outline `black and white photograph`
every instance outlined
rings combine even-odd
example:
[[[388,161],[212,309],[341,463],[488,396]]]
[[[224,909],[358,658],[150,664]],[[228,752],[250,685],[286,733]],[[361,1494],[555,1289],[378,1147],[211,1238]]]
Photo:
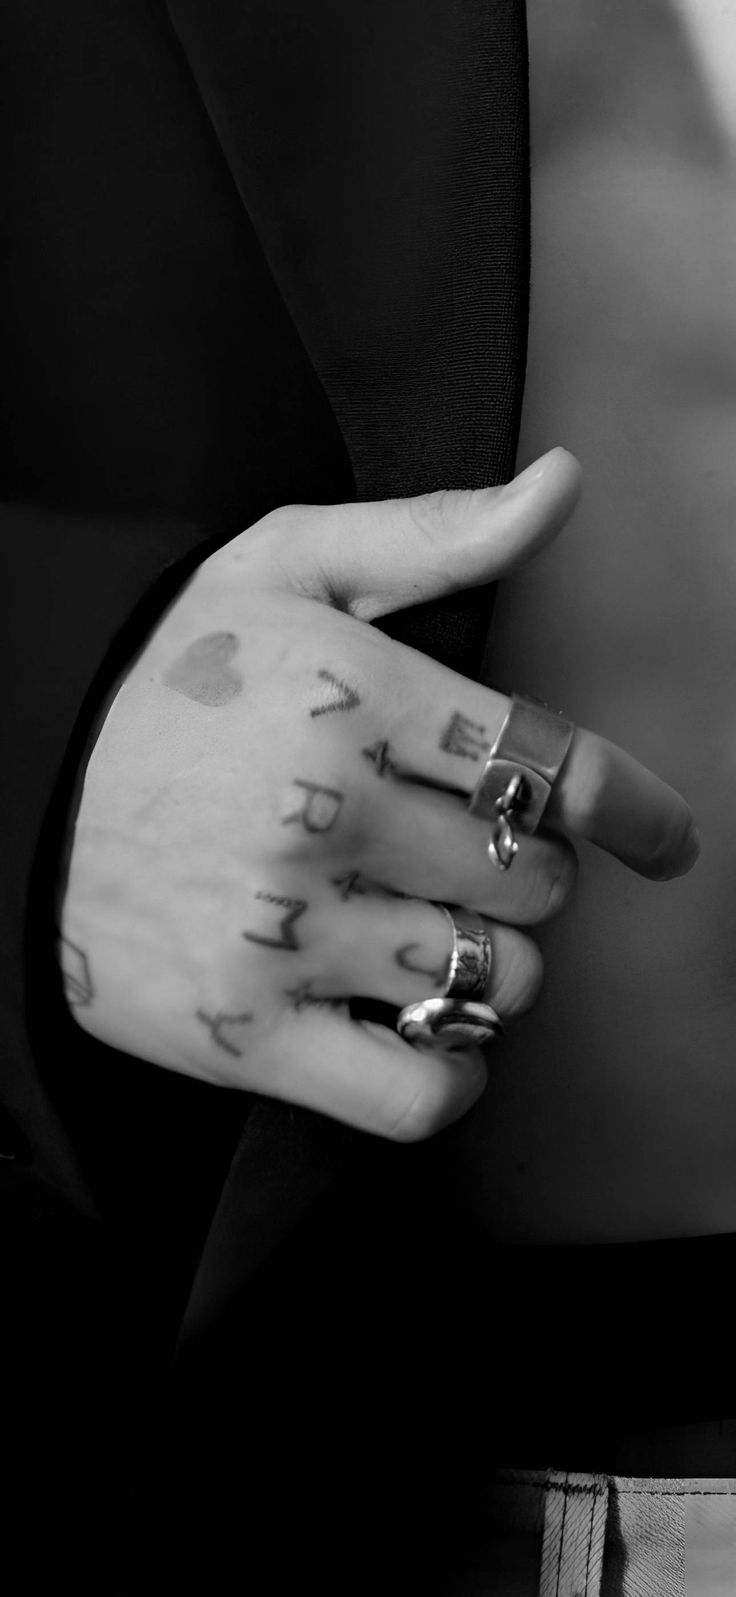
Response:
[[[0,545],[2,770],[0,784],[0,1312],[5,1453],[0,1519],[7,1590],[261,1597],[736,1597],[736,802],[736,0],[0,0]]]

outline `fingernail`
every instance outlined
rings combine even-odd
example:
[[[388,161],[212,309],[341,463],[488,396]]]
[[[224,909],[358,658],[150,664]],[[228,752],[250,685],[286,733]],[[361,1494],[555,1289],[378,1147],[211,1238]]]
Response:
[[[687,874],[694,865],[700,853],[700,836],[692,820],[684,832],[679,850],[675,853],[671,842],[660,848],[642,872],[651,879],[663,881],[676,879]]]
[[[558,448],[554,448],[539,459],[535,461],[517,476],[504,486],[504,494],[510,497],[518,492],[523,492],[538,482],[547,472],[554,458],[563,452]]]
[[[682,869],[683,874],[692,868],[698,858],[701,851],[701,841],[699,831],[692,821],[684,838],[682,858],[683,862]]]

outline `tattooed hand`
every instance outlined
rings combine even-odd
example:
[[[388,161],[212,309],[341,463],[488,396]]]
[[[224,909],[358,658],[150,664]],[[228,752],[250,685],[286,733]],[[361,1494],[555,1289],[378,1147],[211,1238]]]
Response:
[[[487,860],[488,823],[469,814],[466,801],[507,710],[507,699],[390,640],[367,623],[392,610],[499,578],[548,542],[562,526],[577,498],[579,473],[573,458],[557,449],[504,489],[441,492],[402,501],[278,509],[207,559],[165,616],[115,693],[87,766],[61,914],[60,955],[69,1003],[80,1025],[113,1047],[211,1082],[274,1094],[395,1139],[420,1139],[463,1114],[484,1088],[486,1063],[479,1049],[439,1056],[409,1046],[388,1026],[350,1019],[350,998],[375,998],[397,1007],[443,991],[451,949],[443,902],[462,908],[465,923],[486,926],[495,954],[487,998],[508,1021],[532,1003],[541,982],[540,953],[519,927],[542,921],[561,907],[573,887],[577,862],[566,831],[587,836],[648,876],[677,875],[693,862],[689,811],[678,795],[607,742],[579,729],[547,810],[551,832],[522,838],[513,870],[500,875]]]

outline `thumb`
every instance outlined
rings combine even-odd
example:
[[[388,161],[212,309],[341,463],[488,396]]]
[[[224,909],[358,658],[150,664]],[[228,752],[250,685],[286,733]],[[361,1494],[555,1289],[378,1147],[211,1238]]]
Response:
[[[575,507],[580,493],[580,467],[576,458],[562,448],[554,448],[505,486],[470,490],[442,490],[415,497],[321,507],[319,521],[299,545],[300,586],[305,578],[314,596],[326,599],[366,622],[394,611],[499,579],[539,551],[559,533]]]

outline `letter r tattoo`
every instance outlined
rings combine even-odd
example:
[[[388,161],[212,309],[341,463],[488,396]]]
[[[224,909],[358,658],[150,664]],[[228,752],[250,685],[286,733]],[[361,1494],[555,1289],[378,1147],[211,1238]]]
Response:
[[[300,807],[284,818],[281,825],[288,825],[300,821],[308,833],[325,833],[334,826],[343,802],[344,794],[325,786],[307,781],[295,779],[293,785],[303,790],[304,794]]]

